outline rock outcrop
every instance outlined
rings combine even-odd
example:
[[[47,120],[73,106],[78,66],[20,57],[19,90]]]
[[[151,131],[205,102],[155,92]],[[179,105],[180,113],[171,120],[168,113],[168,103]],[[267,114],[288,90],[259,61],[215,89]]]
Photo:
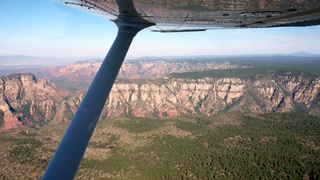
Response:
[[[0,95],[1,93],[0,102],[0,130],[6,130],[19,127],[23,125],[38,126],[44,125],[54,117],[56,108],[58,103],[62,100],[61,96],[57,93],[57,89],[55,85],[48,80],[42,78],[38,78],[32,74],[12,74],[5,77],[0,77]]]
[[[320,78],[307,75],[303,73],[283,72],[271,71],[262,75],[255,75],[249,77],[241,76],[202,77],[197,74],[197,78],[168,76],[164,78],[154,79],[118,79],[112,89],[111,93],[102,113],[102,118],[110,116],[117,116],[160,117],[201,114],[202,115],[212,115],[219,112],[234,111],[275,112],[303,112],[320,116]],[[23,126],[38,127],[50,123],[55,123],[71,120],[84,96],[85,90],[80,91],[71,97],[63,99],[55,85],[46,79],[36,77],[32,74],[15,74],[0,78],[0,92],[2,95],[0,99],[0,130],[6,130]]]
[[[101,116],[117,116],[121,115],[146,116],[151,116],[158,117],[201,114],[210,115],[220,112],[229,111],[277,112],[281,112],[302,111],[307,113],[319,115],[320,87],[320,78],[314,78],[304,77],[303,73],[296,75],[285,74],[279,75],[274,72],[270,76],[266,77],[246,78],[211,78],[193,79],[173,78],[144,81],[132,80],[118,80],[113,87],[112,91]],[[64,102],[64,112],[70,115],[75,112],[84,95],[83,91],[72,98]]]
[[[226,69],[239,68],[239,66],[232,64],[228,62],[220,63],[213,62],[189,61],[161,61],[125,61],[122,66],[117,77],[134,79],[141,78],[160,78],[170,73],[190,72],[195,71],[200,71],[214,69]],[[71,64],[66,66],[45,68],[38,73],[38,75],[49,78],[54,79],[62,80],[66,80],[74,82],[83,81],[90,81],[96,73],[100,66],[102,62],[98,61],[96,62],[79,62]]]

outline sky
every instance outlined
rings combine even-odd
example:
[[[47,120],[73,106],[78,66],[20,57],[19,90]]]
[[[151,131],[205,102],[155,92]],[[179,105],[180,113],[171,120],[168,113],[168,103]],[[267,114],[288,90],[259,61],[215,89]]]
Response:
[[[106,54],[111,46],[116,36],[117,30],[116,26],[111,21],[57,3],[50,0],[0,0],[0,56],[9,55],[23,55],[39,57],[64,57],[81,58],[85,59],[90,58],[103,58]],[[233,55],[256,54],[284,54],[304,51],[302,52],[320,54],[320,26],[310,26],[312,27],[286,28],[249,29],[213,30],[202,32],[164,33],[152,32],[146,29],[137,34],[131,46],[127,55],[127,59],[148,56],[184,56],[207,55]]]

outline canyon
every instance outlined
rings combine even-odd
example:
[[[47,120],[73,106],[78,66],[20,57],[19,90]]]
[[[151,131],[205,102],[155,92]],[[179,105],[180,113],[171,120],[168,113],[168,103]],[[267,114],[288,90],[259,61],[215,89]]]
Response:
[[[266,112],[300,112],[320,116],[320,77],[301,72],[270,70],[258,71],[249,75],[246,74],[258,69],[237,66],[227,63],[221,63],[207,62],[198,64],[193,62],[141,62],[124,66],[120,72],[119,76],[128,78],[117,78],[102,113],[101,119],[118,116],[127,116],[164,118],[168,117],[196,115],[211,116],[223,112],[233,112],[240,111],[261,113]],[[65,87],[57,86],[63,79],[65,84],[75,85],[81,79],[90,80],[97,66],[97,62],[81,62],[69,66],[43,70],[37,76],[33,74],[12,74],[1,78],[0,85],[0,91],[2,95],[0,101],[0,130],[5,131],[11,129],[26,127],[38,128],[47,124],[65,122],[70,121],[85,94],[86,88],[81,88],[75,93],[70,93]],[[172,74],[160,67],[165,67],[175,64],[171,71],[180,73]],[[221,72],[220,76],[205,75],[209,72]],[[57,78],[61,78],[57,83],[53,83]],[[47,78],[38,77],[42,74]],[[45,79],[51,77],[51,80]]]
[[[56,109],[59,105],[61,103],[62,97],[58,92],[57,88],[55,84],[46,79],[37,77],[33,74],[25,73],[18,74],[13,74],[0,78],[0,120],[1,130],[8,130],[13,128],[17,128],[23,126],[27,126],[38,127],[45,124],[50,121],[51,121],[55,114]]]
[[[289,72],[285,75],[279,75],[275,72],[271,72],[270,77],[258,77],[253,79],[237,78],[216,78],[208,77],[200,79],[179,79],[173,78],[150,81],[138,81],[134,82],[119,80],[114,85],[101,116],[119,116],[160,117],[188,115],[212,115],[220,112],[237,111],[268,112],[287,112],[302,111],[310,114],[319,115],[320,105],[320,78],[311,79],[303,77],[303,73],[297,76],[292,76]],[[83,90],[63,103],[64,113],[69,114],[74,114],[85,93]]]

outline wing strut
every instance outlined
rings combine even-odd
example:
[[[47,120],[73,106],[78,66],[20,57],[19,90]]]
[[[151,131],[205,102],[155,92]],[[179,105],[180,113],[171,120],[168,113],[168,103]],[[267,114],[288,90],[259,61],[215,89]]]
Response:
[[[118,27],[118,34],[112,46],[104,60],[101,66],[89,88],[84,98],[72,120],[44,174],[42,179],[73,179],[75,175],[96,125],[100,116],[101,112],[108,97],[112,87],[126,54],[135,35],[141,30],[153,24],[144,24],[128,23],[118,19],[114,21]]]

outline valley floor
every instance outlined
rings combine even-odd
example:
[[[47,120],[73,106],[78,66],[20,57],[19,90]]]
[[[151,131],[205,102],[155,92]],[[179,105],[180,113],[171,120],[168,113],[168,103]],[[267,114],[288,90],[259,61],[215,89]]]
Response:
[[[221,179],[320,179],[320,118],[313,116],[297,113],[259,113],[233,112],[231,113],[220,113],[210,116],[194,116],[157,119],[149,118],[123,117],[111,118],[99,122],[84,157],[75,179]],[[61,123],[43,127],[38,130],[33,129],[15,130],[0,133],[0,179],[40,179],[56,148],[68,124]]]

